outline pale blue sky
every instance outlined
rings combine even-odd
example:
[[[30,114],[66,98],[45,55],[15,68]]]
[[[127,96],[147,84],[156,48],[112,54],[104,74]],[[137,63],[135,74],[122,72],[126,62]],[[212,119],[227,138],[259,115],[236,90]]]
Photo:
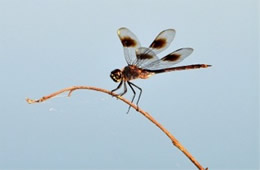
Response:
[[[136,34],[143,46],[148,46],[157,34],[164,29],[173,28],[177,31],[173,44],[158,57],[182,47],[194,47],[194,53],[178,65],[201,63],[212,64],[213,68],[169,73],[154,76],[147,80],[137,80],[133,82],[144,89],[139,106],[151,114],[173,134],[195,157],[203,166],[212,169],[259,169],[259,1],[255,0],[195,0],[134,0],[128,1],[112,0],[108,1],[58,0],[26,0],[22,1],[8,0],[0,0],[0,75],[1,79],[0,118],[0,169],[73,169],[77,168],[86,169],[195,169],[194,165],[178,150],[173,146],[168,138],[156,127],[141,115],[132,109],[129,114],[125,114],[128,106],[111,96],[91,91],[76,91],[70,99],[62,95],[41,104],[30,105],[25,102],[25,97],[38,98],[65,87],[76,85],[87,85],[110,89],[118,86],[108,76],[114,68],[121,68],[126,65],[121,44],[116,34],[117,29],[123,26],[127,27]],[[131,98],[130,90],[126,97]]]

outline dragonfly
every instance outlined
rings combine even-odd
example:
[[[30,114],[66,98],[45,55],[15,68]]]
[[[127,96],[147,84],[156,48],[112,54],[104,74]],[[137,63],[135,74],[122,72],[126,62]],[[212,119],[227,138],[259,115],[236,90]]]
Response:
[[[186,70],[204,68],[210,67],[212,65],[204,64],[195,64],[182,66],[172,67],[174,65],[182,61],[187,57],[193,52],[193,48],[182,48],[178,49],[159,59],[156,55],[168,48],[175,36],[176,32],[174,29],[167,29],[159,33],[149,47],[142,47],[138,39],[135,34],[131,32],[128,28],[123,27],[118,29],[117,33],[121,42],[123,46],[125,61],[126,59],[127,64],[128,65],[121,69],[116,69],[111,72],[110,76],[113,81],[120,84],[114,89],[110,92],[114,92],[120,89],[123,84],[124,90],[120,93],[116,95],[122,96],[127,93],[127,84],[133,92],[132,103],[134,101],[136,94],[135,88],[137,88],[140,92],[136,103],[138,111],[138,106],[142,92],[142,89],[130,81],[137,79],[146,79],[155,74],[164,73],[174,71]],[[129,107],[127,113],[130,111],[130,105]]]

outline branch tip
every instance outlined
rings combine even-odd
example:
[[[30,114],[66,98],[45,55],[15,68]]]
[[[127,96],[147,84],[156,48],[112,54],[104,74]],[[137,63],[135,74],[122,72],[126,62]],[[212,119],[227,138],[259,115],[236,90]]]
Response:
[[[32,104],[35,103],[35,100],[28,98],[26,98],[26,100],[28,104]]]

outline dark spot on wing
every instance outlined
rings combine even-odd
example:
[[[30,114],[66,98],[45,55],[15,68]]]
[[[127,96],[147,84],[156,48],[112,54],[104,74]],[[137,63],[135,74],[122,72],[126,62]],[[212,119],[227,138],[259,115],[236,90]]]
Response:
[[[151,59],[155,56],[148,54],[144,54],[146,53],[137,55],[137,59],[143,60],[150,59]]]
[[[157,39],[153,41],[153,42],[150,46],[150,48],[159,49],[165,47],[167,42],[165,38],[160,38],[162,39]]]
[[[122,43],[124,47],[132,47],[136,46],[137,42],[133,39],[130,37],[123,37],[121,40]]]
[[[176,61],[182,56],[180,54],[172,53],[174,54],[170,54],[166,56],[163,58],[162,59],[163,61],[167,61],[172,62]]]

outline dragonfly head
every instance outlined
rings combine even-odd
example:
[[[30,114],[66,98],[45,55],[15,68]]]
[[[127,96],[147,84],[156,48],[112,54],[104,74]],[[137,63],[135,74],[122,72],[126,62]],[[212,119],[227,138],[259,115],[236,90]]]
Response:
[[[111,79],[115,82],[120,82],[122,79],[122,71],[118,69],[116,69],[112,71],[110,75]]]

